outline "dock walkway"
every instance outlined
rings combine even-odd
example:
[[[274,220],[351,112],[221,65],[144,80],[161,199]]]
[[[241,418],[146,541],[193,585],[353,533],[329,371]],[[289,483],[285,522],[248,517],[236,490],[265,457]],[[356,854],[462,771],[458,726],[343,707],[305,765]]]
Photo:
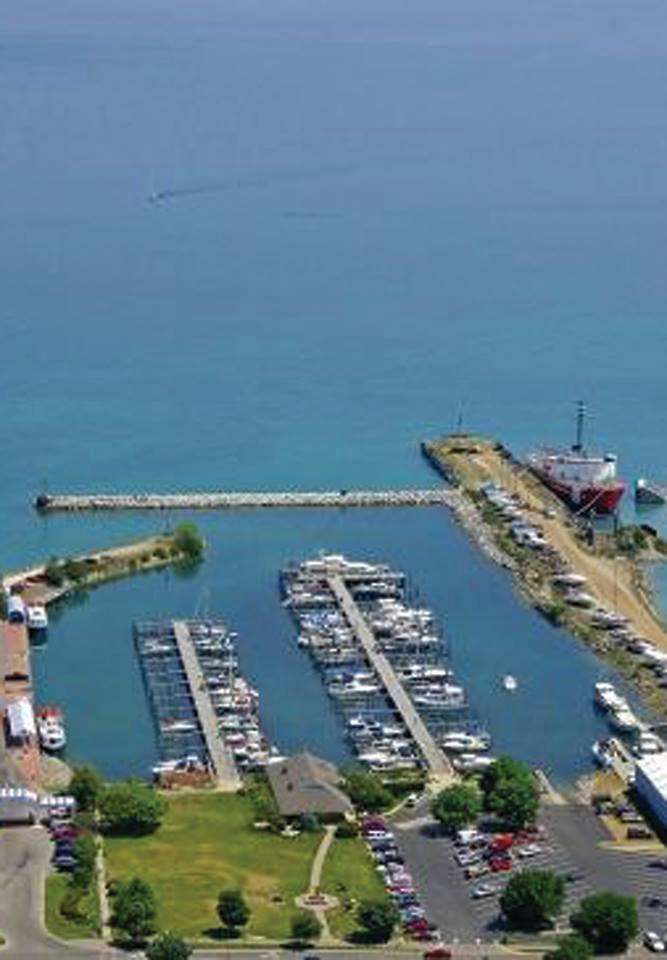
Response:
[[[376,646],[375,637],[354,600],[343,579],[339,574],[331,574],[327,576],[328,586],[361,644],[369,661],[382,681],[389,696],[422,754],[432,777],[443,787],[451,783],[457,778],[447,757],[438,747],[430,732],[416,710],[388,659]]]
[[[242,786],[232,754],[226,749],[219,735],[216,716],[207,692],[207,686],[192,641],[187,623],[183,621],[173,621],[173,628],[180,656],[187,678],[201,730],[205,739],[207,751],[216,777],[218,789],[227,792],[236,792]]]
[[[285,508],[298,507],[331,508],[383,506],[452,506],[457,497],[454,491],[444,487],[429,489],[296,491],[234,492],[230,491],[159,494],[154,493],[132,494],[42,495],[36,498],[35,507],[42,512],[118,511],[123,510],[167,510],[190,509],[207,510],[253,508]]]

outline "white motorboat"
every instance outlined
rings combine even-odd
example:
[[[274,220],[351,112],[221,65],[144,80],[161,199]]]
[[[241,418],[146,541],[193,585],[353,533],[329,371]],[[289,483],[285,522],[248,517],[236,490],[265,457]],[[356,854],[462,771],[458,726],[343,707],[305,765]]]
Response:
[[[489,735],[485,733],[476,734],[468,733],[464,731],[446,733],[439,742],[444,751],[462,754],[465,753],[484,753],[491,747],[491,739]]]
[[[606,711],[627,707],[627,703],[617,692],[615,688],[611,683],[605,682],[597,682],[594,687],[594,700],[596,704]]]
[[[64,718],[61,710],[56,707],[45,707],[37,713],[37,728],[40,744],[45,751],[52,752],[56,752],[62,750],[66,745],[66,734],[64,724]]]
[[[655,734],[647,731],[642,731],[639,735],[638,741],[633,747],[633,753],[640,758],[661,753],[665,751],[665,745],[661,738]]]
[[[569,605],[586,609],[589,609],[595,606],[597,602],[593,596],[581,590],[571,589],[565,594],[565,600]]]
[[[605,769],[611,767],[613,763],[611,743],[605,740],[599,740],[594,742],[592,749],[593,758],[598,765]]]
[[[517,690],[518,686],[517,678],[510,674],[507,674],[502,677],[501,684],[504,690],[508,692],[513,692]]]
[[[29,630],[34,631],[42,631],[48,629],[48,618],[46,608],[42,605],[33,604],[35,605],[28,605],[26,609],[26,620]]]
[[[611,709],[609,712],[609,721],[611,725],[621,732],[632,732],[640,729],[641,723],[624,700],[621,705]]]
[[[582,575],[574,573],[562,573],[552,577],[552,581],[556,586],[571,587],[583,587],[587,582],[587,578]]]
[[[179,719],[166,720],[160,725],[162,732],[166,733],[171,732],[182,732],[195,730],[197,727],[197,723],[195,720]]]

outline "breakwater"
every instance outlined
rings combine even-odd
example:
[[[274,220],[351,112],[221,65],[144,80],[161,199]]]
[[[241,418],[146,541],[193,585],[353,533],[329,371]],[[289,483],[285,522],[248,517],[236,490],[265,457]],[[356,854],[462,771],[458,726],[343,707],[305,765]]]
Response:
[[[173,510],[186,509],[209,510],[251,508],[327,507],[414,506],[453,505],[456,493],[446,488],[428,489],[293,491],[200,492],[165,494],[148,493],[130,494],[69,494],[39,495],[33,505],[41,512],[122,511],[127,510]]]

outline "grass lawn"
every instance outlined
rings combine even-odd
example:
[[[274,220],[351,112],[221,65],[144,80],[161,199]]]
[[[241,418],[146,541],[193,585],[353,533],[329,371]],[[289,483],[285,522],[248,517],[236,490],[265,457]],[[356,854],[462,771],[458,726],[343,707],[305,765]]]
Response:
[[[169,809],[161,827],[151,836],[136,838],[107,838],[104,843],[108,878],[118,880],[139,876],[154,888],[158,902],[158,924],[191,939],[215,938],[219,924],[216,912],[217,895],[224,887],[241,887],[253,911],[246,935],[281,940],[289,936],[291,918],[295,911],[294,897],[307,890],[312,858],[321,838],[320,833],[288,838],[253,829],[254,810],[249,798],[236,795],[209,793],[168,797]],[[274,902],[275,897],[281,897],[283,902]]]
[[[335,839],[324,865],[321,886],[322,890],[338,897],[341,902],[341,906],[328,913],[329,926],[333,934],[342,938],[349,935],[357,928],[354,908],[349,901],[374,900],[384,900],[386,896],[382,880],[375,868],[374,863],[362,839]],[[349,908],[345,908],[346,901]]]
[[[96,887],[81,901],[81,908],[88,918],[79,923],[67,919],[60,914],[59,908],[68,886],[68,878],[62,874],[47,875],[46,881],[45,902],[46,925],[49,932],[62,939],[95,938],[99,936],[99,906]]]

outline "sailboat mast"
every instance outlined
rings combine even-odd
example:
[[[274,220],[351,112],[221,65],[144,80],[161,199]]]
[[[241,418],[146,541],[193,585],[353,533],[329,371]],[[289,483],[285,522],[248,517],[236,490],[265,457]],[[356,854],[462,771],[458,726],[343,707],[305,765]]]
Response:
[[[576,443],[572,449],[576,452],[581,452],[583,449],[583,432],[585,416],[585,404],[580,400],[577,405],[577,418]]]

